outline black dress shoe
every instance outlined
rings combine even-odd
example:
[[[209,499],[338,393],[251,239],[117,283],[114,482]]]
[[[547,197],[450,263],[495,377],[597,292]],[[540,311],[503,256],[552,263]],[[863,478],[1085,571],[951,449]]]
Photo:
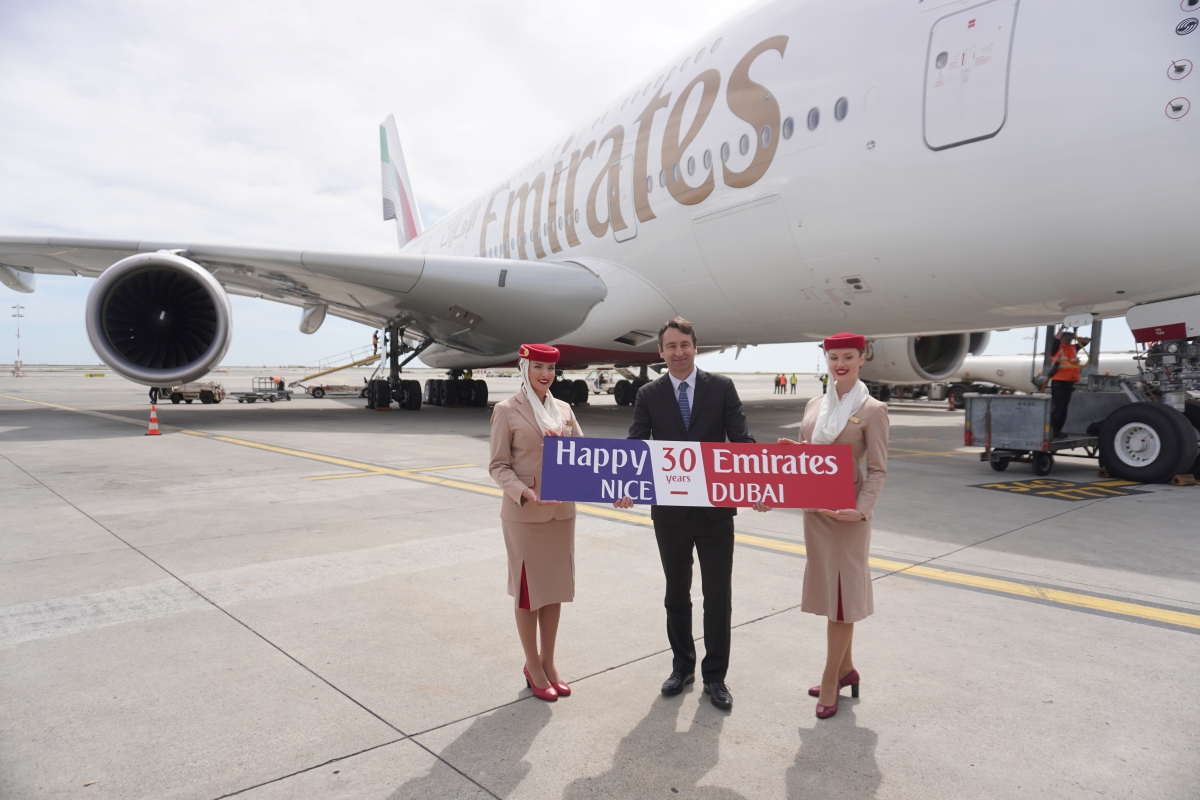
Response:
[[[727,687],[723,682],[706,683],[704,687],[704,692],[710,695],[712,704],[717,708],[727,710],[732,708],[733,703],[732,696]]]
[[[695,679],[694,673],[685,673],[675,670],[663,684],[661,688],[662,694],[669,696],[676,695],[682,692],[683,688],[687,685],[694,683]]]

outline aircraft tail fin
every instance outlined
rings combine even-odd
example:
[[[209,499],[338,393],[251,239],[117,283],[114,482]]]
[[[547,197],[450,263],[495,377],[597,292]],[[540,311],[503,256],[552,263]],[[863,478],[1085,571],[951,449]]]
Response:
[[[382,170],[383,208],[384,220],[392,219],[396,220],[399,242],[402,247],[421,233],[423,228],[405,163],[393,115],[389,115],[380,126],[380,139]]]

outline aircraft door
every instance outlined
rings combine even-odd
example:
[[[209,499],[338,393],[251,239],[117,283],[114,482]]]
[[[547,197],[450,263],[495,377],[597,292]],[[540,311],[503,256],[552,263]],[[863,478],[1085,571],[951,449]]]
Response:
[[[934,151],[993,137],[1000,131],[1006,119],[1009,66],[1012,37],[1019,0],[991,0],[982,4],[942,17],[933,25],[927,57],[924,104],[924,134],[927,145]]]
[[[613,229],[613,235],[617,242],[623,242],[634,238],[637,233],[637,217],[634,204],[633,179],[633,156],[626,156],[619,161],[615,168],[617,172],[615,186],[610,184],[609,188],[610,202],[610,219],[615,219],[619,216],[627,227],[620,230]],[[616,214],[612,213],[614,208],[620,211]]]

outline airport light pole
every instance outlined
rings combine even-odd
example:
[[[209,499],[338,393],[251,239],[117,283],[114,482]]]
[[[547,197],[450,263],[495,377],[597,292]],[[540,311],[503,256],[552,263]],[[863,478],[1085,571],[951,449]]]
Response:
[[[20,304],[16,304],[11,307],[17,312],[12,315],[17,321],[17,332],[16,330],[17,345],[16,358],[14,362],[12,373],[13,377],[24,377],[24,372],[22,369],[22,363],[20,357],[20,320],[23,316],[22,311],[26,308]]]

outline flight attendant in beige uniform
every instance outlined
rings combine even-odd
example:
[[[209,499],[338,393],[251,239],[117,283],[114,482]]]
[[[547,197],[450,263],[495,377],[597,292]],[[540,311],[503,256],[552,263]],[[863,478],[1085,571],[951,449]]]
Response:
[[[865,384],[858,379],[866,345],[864,337],[846,332],[823,340],[832,384],[827,393],[808,402],[801,430],[803,443],[851,445],[855,469],[856,507],[845,509],[807,509],[804,515],[804,535],[807,554],[801,606],[802,611],[827,617],[827,658],[821,684],[809,690],[810,695],[818,698],[815,715],[822,720],[837,714],[840,687],[851,686],[853,696],[858,698],[860,677],[853,665],[851,650],[854,624],[874,613],[869,561],[872,510],[886,479],[889,426],[887,405],[871,397]],[[779,439],[780,444],[797,444],[791,439]]]
[[[544,436],[583,436],[568,404],[558,401],[548,392],[555,378],[559,350],[548,345],[522,345],[518,352],[522,386],[513,396],[495,405],[491,422],[489,473],[504,492],[500,513],[508,560],[508,592],[514,599],[516,622],[526,661],[523,676],[537,698],[551,702],[571,694],[571,688],[563,682],[554,664],[554,650],[562,603],[574,600],[574,547],[575,503],[540,499]],[[539,628],[541,636],[541,652],[537,651]]]

